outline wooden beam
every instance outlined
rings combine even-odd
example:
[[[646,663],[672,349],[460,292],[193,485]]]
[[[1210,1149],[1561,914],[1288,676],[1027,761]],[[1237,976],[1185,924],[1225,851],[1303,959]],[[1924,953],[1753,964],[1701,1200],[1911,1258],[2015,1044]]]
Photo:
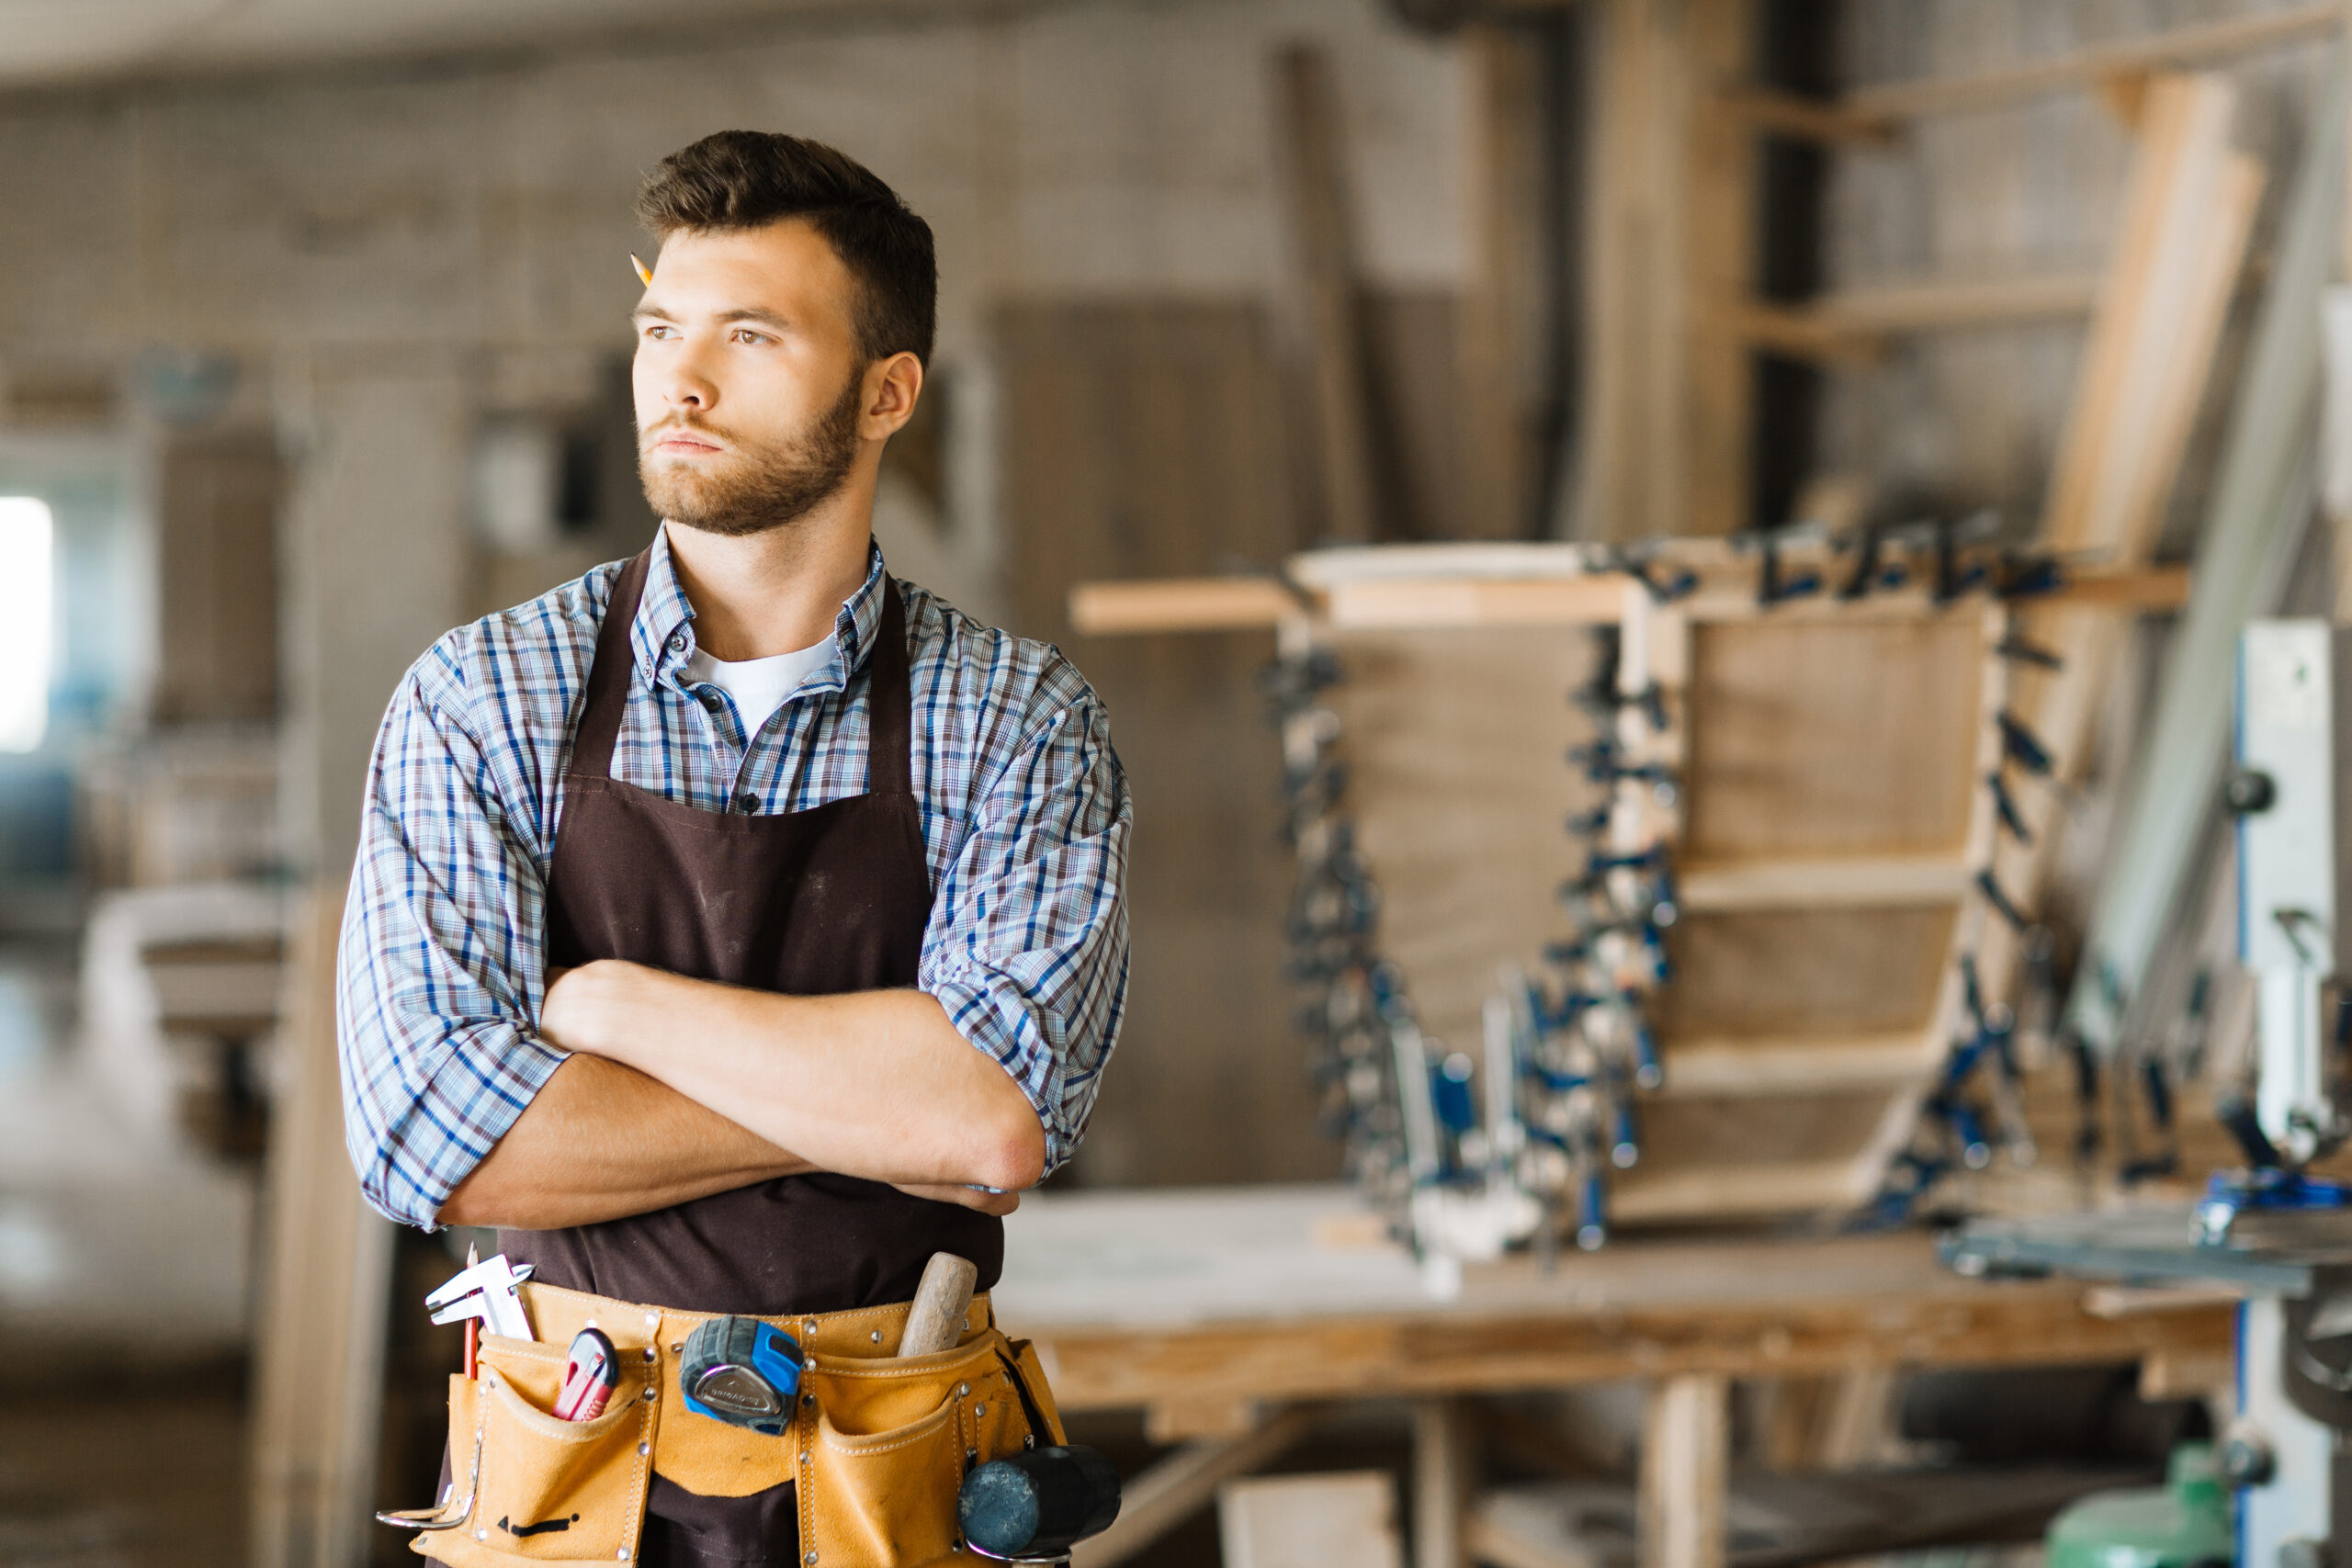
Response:
[[[1620,572],[1564,570],[1554,576],[1391,577],[1371,574],[1338,576],[1324,591],[1297,592],[1265,578],[1194,578],[1080,583],[1070,591],[1069,615],[1077,632],[1102,636],[1272,628],[1304,616],[1344,631],[1405,630],[1460,627],[1608,625],[1621,619],[1634,581]],[[1750,567],[1736,563],[1711,570],[1709,584],[1676,606],[1692,621],[1706,623],[1767,618],[1796,620],[1906,619],[1961,613],[1962,606],[1935,606],[1924,587],[1885,592],[1852,603],[1824,594],[1760,607],[1755,601]],[[2188,569],[2175,566],[2134,570],[2083,569],[2069,575],[2060,589],[2028,601],[2031,608],[2151,612],[2177,609],[2188,599]],[[1791,562],[1835,571],[1832,558],[1792,555]],[[1295,574],[1302,580],[1315,576],[1303,563]]]
[[[1148,581],[1079,583],[1069,592],[1069,611],[1073,628],[1084,635],[1130,635],[1146,633],[1272,627],[1306,611],[1298,596],[1279,581],[1262,578],[1196,578]]]
[[[1724,1568],[1726,1559],[1726,1510],[1730,1441],[1728,1385],[1721,1375],[1699,1373],[1668,1377],[1653,1387],[1647,1400],[1639,1473],[1637,1559],[1641,1568]]]
[[[1868,1184],[1858,1179],[1851,1159],[1841,1159],[1760,1166],[1691,1167],[1668,1170],[1636,1168],[1622,1178],[1610,1198],[1612,1222],[1639,1224],[1669,1220],[1725,1219],[1849,1210],[1868,1196]]]
[[[1664,1306],[1617,1304],[1590,1309],[1489,1307],[1474,1314],[1274,1316],[1173,1325],[1023,1325],[1049,1353],[1058,1403],[1067,1411],[1141,1408],[1173,1389],[1193,1396],[1314,1398],[1342,1389],[1351,1397],[1509,1391],[1622,1381],[1630,1373],[1718,1372],[1732,1377],[1838,1372],[1858,1366],[2017,1366],[2131,1360],[2152,1351],[2211,1352],[2232,1344],[2233,1314],[2222,1308],[2101,1320],[2081,1311],[2079,1287],[2056,1283],[1978,1283],[1952,1293],[1758,1302],[1719,1291],[1703,1303]],[[1133,1485],[1119,1524],[1097,1543],[1133,1551],[1130,1525],[1148,1537],[1187,1516],[1214,1492],[1215,1481],[1252,1469],[1303,1433],[1304,1422],[1275,1436],[1276,1423],[1238,1445],[1195,1445],[1164,1464],[1169,1480]]]
[[[1736,310],[1726,325],[1753,344],[1794,357],[1845,363],[1871,359],[1886,337],[1976,327],[2087,316],[2094,309],[2102,279],[2096,275],[2057,275],[1992,280],[1928,282],[1851,289],[1791,307],[1752,302]]]
[[[1464,1543],[1464,1525],[1476,1480],[1476,1447],[1465,1400],[1433,1395],[1415,1402],[1412,1414],[1413,1568],[1470,1568]]]
[[[1318,49],[1304,43],[1283,51],[1275,67],[1280,164],[1286,177],[1284,195],[1310,362],[1322,506],[1320,536],[1336,540],[1369,540],[1376,536],[1363,353],[1359,330],[1351,215],[1337,101],[1328,56]]]
[[[1893,120],[1856,114],[1837,100],[1807,97],[1782,90],[1756,87],[1732,87],[1721,94],[1724,110],[1757,131],[1834,145],[1881,149],[1895,141],[1898,129]]]

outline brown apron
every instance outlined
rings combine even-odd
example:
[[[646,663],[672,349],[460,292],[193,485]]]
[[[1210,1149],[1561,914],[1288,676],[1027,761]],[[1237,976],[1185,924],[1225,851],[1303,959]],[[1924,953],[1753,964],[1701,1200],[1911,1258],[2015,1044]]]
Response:
[[[612,778],[611,762],[634,671],[631,634],[650,552],[633,558],[616,579],[600,632],[571,756],[548,888],[548,964],[559,968],[614,957],[694,977],[798,996],[913,987],[932,897],[919,806],[910,785],[911,701],[904,610],[895,583],[885,581],[880,626],[866,668],[871,746],[867,793],[785,816],[702,812]],[[533,1264],[538,1284],[695,1312],[775,1316],[865,1309],[910,1300],[933,1251],[951,1251],[978,1264],[982,1291],[1001,1272],[1002,1223],[967,1208],[909,1196],[887,1185],[828,1173],[783,1178],[626,1219],[556,1231],[501,1231],[500,1246],[512,1260]],[[747,1497],[701,1496],[655,1474],[639,1562],[691,1568],[798,1562],[795,1487],[789,1480]]]

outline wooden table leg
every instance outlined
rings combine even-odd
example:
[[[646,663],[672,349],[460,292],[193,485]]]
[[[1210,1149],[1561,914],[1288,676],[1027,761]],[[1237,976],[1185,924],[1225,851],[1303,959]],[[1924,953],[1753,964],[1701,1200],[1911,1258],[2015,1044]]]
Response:
[[[1726,1559],[1725,1503],[1728,1481],[1728,1382],[1717,1374],[1684,1374],[1667,1379],[1653,1386],[1648,1398],[1640,1465],[1638,1558],[1642,1568],[1723,1568]]]
[[[1455,1398],[1431,1397],[1417,1401],[1413,1408],[1413,1568],[1469,1568],[1464,1548],[1464,1517],[1474,1480],[1475,1456],[1464,1402]]]

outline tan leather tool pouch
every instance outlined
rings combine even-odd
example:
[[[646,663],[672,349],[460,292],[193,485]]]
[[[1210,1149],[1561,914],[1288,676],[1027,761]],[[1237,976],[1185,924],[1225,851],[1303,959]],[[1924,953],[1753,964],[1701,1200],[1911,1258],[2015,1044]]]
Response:
[[[765,1436],[687,1411],[678,1390],[678,1351],[701,1314],[673,1313],[571,1292],[526,1287],[540,1344],[483,1337],[480,1381],[450,1380],[452,1493],[445,1516],[463,1522],[418,1535],[413,1549],[452,1568],[485,1568],[522,1562],[611,1564],[636,1561],[653,1472],[702,1496],[743,1496],[796,1480],[803,1562],[824,1568],[969,1568],[975,1558],[958,1551],[956,1497],[968,1469],[1029,1446],[1062,1442],[1064,1434],[1035,1349],[998,1330],[980,1297],[962,1345],[929,1357],[895,1357],[905,1305],[775,1320],[809,1348],[799,1406],[786,1436]],[[619,1351],[620,1380],[603,1416],[582,1424],[552,1417],[571,1336],[592,1322],[606,1329]]]
[[[452,1513],[469,1499],[461,1525],[419,1534],[412,1549],[456,1568],[527,1562],[608,1565],[635,1559],[651,1471],[657,1408],[645,1396],[650,1366],[626,1367],[604,1413],[589,1422],[567,1422],[548,1414],[560,1384],[567,1348],[487,1337],[481,1342],[480,1379],[450,1378]]]
[[[804,1561],[843,1568],[905,1568],[973,1561],[957,1553],[956,1495],[969,1468],[1022,1450],[1034,1434],[1038,1444],[1060,1441],[1060,1428],[1034,1352],[990,1326],[951,1351],[904,1359],[815,1357],[804,1377],[804,1388],[816,1395],[796,1429],[805,1457],[798,1496]]]

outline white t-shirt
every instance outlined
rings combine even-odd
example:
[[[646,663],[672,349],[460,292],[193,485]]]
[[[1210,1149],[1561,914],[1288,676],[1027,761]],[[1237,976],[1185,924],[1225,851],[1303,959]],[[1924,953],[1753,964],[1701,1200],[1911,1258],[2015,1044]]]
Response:
[[[830,637],[811,647],[784,654],[735,662],[719,661],[699,648],[690,656],[682,673],[688,686],[706,682],[718,686],[730,697],[743,724],[745,736],[755,736],[801,682],[826,663],[835,651],[835,641]]]

